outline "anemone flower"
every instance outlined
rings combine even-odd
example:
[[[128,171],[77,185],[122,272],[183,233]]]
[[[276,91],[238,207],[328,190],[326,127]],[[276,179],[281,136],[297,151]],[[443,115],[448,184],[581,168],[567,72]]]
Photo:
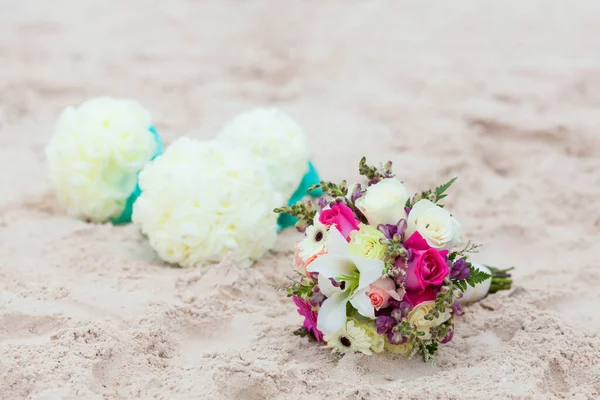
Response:
[[[350,254],[348,250],[348,243],[336,228],[332,227],[329,232],[327,243],[328,253],[320,256],[307,267],[308,272],[318,272],[318,282],[320,290],[327,298],[322,305],[319,311],[317,325],[318,329],[325,334],[333,334],[343,328],[346,322],[347,303],[349,303],[363,316],[371,319],[375,319],[375,310],[367,293],[370,289],[370,285],[382,277],[385,265],[382,260],[359,257]]]

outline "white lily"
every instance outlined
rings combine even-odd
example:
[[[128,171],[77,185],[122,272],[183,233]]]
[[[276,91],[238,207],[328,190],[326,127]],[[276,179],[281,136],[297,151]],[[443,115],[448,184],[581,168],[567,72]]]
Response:
[[[321,291],[327,298],[320,308],[316,327],[325,334],[332,334],[343,328],[346,322],[346,311],[348,301],[363,317],[375,319],[375,311],[370,299],[367,294],[371,284],[382,277],[385,265],[383,261],[378,259],[366,258],[351,255],[348,250],[348,243],[336,228],[332,227],[329,232],[327,242],[327,249],[328,253],[320,256],[307,267],[308,272],[318,272],[318,283]],[[339,284],[339,288],[333,285],[330,278]]]

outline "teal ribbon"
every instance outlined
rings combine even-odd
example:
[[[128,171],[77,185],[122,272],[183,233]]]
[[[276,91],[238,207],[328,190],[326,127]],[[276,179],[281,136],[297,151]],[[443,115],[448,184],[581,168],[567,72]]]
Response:
[[[141,194],[141,190],[137,182],[136,185],[132,193],[127,200],[125,206],[123,213],[120,216],[113,219],[111,221],[114,225],[130,223],[132,215],[134,203]],[[152,158],[152,160],[162,154],[163,150],[163,144],[161,139],[155,127],[151,126],[149,130],[152,134],[154,138],[156,146],[156,150],[155,154]]]
[[[298,188],[291,197],[288,202],[289,206],[293,205],[302,200],[307,193],[309,188],[313,185],[320,183],[320,178],[312,162],[308,163],[309,170],[304,176]],[[297,218],[288,214],[280,214],[278,218],[278,232],[284,229],[295,225],[298,220]],[[323,194],[321,189],[316,189],[309,193],[310,196],[315,197],[319,197]]]

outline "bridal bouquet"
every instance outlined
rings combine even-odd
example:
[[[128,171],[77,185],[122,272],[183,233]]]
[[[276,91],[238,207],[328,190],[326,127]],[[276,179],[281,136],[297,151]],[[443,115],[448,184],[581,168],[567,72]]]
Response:
[[[460,303],[477,300],[490,293],[510,288],[512,282],[508,271],[474,266],[467,257],[479,247],[470,243],[461,248],[460,224],[441,203],[455,179],[433,189],[410,196],[404,185],[393,175],[391,162],[376,168],[368,165],[363,157],[358,171],[368,182],[348,187],[345,181],[338,185],[328,182],[322,182],[308,190],[321,189],[325,194],[316,204],[310,200],[274,210],[295,216],[299,219],[296,228],[306,235],[296,247],[294,263],[299,275],[285,289],[305,319],[301,333],[308,335],[339,353],[360,352],[368,355],[386,351],[411,357],[419,351],[425,361],[431,360],[440,343],[449,343],[453,338],[455,316],[460,315]]]

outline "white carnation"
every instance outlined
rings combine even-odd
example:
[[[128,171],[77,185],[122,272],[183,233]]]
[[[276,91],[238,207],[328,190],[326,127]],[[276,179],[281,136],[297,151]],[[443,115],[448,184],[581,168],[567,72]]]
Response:
[[[50,181],[59,199],[70,215],[96,222],[103,222],[119,216],[124,210],[126,201],[135,188],[138,173],[143,167],[156,153],[157,147],[153,134],[149,130],[152,124],[150,113],[134,101],[105,98],[97,98],[85,102],[76,108],[70,107],[66,108],[58,119],[54,135],[46,148],[46,153],[49,163]]]
[[[256,260],[273,247],[276,239],[277,215],[272,211],[283,202],[281,196],[273,190],[265,170],[245,152],[228,144],[216,141],[202,142],[184,137],[175,141],[164,154],[147,165],[140,174],[139,181],[142,193],[134,205],[133,219],[148,237],[151,245],[165,261],[185,267],[192,267],[211,262],[220,262],[229,252],[237,262],[247,265]]]
[[[236,117],[227,124],[218,135],[219,140],[245,147],[255,159],[262,163],[267,168],[273,187],[288,200],[298,187],[303,177],[308,172],[309,150],[305,136],[300,126],[292,119],[280,110],[260,108],[242,114]]]

